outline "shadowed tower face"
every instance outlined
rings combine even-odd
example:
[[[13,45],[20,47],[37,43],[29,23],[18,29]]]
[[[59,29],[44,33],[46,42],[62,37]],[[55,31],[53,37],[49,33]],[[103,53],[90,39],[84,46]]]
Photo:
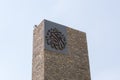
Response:
[[[34,28],[33,35],[33,52],[32,69],[32,80],[90,80],[90,73],[88,56],[87,43],[86,38],[86,34],[83,32],[67,27],[63,25],[58,24],[47,20],[43,20],[38,26]]]

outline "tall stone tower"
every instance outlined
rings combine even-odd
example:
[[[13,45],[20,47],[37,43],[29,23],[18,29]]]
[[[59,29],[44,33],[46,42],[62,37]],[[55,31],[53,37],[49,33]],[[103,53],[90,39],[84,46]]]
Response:
[[[32,69],[32,80],[90,80],[90,73],[88,56],[87,43],[86,39],[86,35],[85,33],[68,27],[63,25],[52,22],[47,20],[43,20],[39,25],[34,28],[33,35],[33,52]]]

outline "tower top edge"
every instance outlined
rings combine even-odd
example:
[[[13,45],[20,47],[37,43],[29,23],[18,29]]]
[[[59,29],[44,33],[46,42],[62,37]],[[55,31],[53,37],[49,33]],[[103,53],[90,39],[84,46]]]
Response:
[[[63,26],[67,28],[69,28],[73,30],[81,32],[86,34],[86,32],[78,30],[79,29],[75,29],[71,27],[58,23],[52,21],[47,19],[43,19],[40,23],[41,24],[37,25],[37,27],[42,24],[45,24],[46,22],[50,22],[55,24]],[[36,25],[35,24],[35,26],[36,26]]]

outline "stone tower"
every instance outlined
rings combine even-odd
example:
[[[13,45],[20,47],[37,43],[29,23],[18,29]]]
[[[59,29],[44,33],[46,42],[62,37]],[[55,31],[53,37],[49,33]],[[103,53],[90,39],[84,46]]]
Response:
[[[33,35],[33,51],[32,68],[32,80],[91,80],[90,77],[90,73],[88,55],[87,44],[86,37],[86,33],[73,29],[63,25],[52,22],[47,20],[43,20],[39,25],[34,28]]]

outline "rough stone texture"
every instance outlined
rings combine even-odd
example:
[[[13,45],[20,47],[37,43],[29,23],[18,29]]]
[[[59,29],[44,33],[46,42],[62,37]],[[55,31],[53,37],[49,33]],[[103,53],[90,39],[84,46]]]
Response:
[[[87,47],[86,34],[83,32],[66,27],[67,33],[67,41],[68,53],[66,54],[62,54],[55,52],[47,50],[44,49],[44,41],[43,37],[44,35],[42,34],[44,30],[44,20],[38,27],[34,29],[34,31],[33,38],[34,36],[33,43],[33,61],[32,66],[33,64],[32,72],[32,80],[90,80],[90,72],[89,67],[88,52]]]
[[[44,24],[43,22],[39,25],[37,25],[39,26],[35,28],[33,32],[33,52],[32,67],[32,80],[44,80],[44,37],[43,39],[44,35],[43,36],[44,26],[43,28]]]

